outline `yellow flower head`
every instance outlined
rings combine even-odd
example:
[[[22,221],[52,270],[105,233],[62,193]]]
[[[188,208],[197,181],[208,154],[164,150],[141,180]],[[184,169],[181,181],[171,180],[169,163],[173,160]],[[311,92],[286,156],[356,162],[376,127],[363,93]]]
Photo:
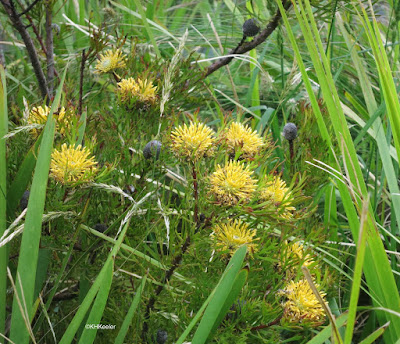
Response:
[[[97,163],[93,156],[89,157],[91,153],[87,147],[82,148],[80,144],[76,148],[72,146],[67,147],[67,144],[63,144],[60,150],[53,150],[50,168],[51,176],[57,181],[63,184],[72,184],[91,181],[97,171],[96,167]]]
[[[134,103],[137,101],[144,103],[154,103],[157,98],[156,94],[157,86],[154,86],[152,82],[146,79],[142,80],[139,77],[136,81],[134,78],[129,78],[127,79],[123,79],[116,85],[118,86],[117,91],[118,94],[122,103]]]
[[[100,54],[100,58],[97,63],[95,69],[96,67],[97,73],[106,73],[111,72],[118,68],[122,68],[126,66],[125,59],[125,55],[123,55],[120,49],[114,50],[116,51],[110,50],[106,51],[104,54]]]
[[[259,239],[254,238],[256,234],[256,229],[248,229],[249,225],[245,223],[240,220],[236,220],[223,224],[216,224],[213,228],[213,236],[215,240],[216,249],[222,251],[229,251],[232,255],[241,245],[247,244],[248,250],[252,255],[257,249],[257,245],[253,242]]]
[[[235,205],[240,201],[248,202],[252,196],[256,188],[257,180],[252,178],[252,172],[247,165],[245,168],[244,165],[237,161],[229,161],[225,167],[217,166],[217,170],[211,175],[210,180],[211,186],[210,191],[216,198],[218,203],[225,205]]]
[[[139,78],[137,79],[137,83],[139,90],[138,97],[141,102],[147,102],[154,103],[156,99],[157,86],[154,86],[152,82],[147,80],[147,79],[142,80]]]
[[[192,161],[197,161],[203,157],[212,155],[215,143],[214,131],[202,123],[198,123],[190,122],[189,126],[185,124],[180,126],[171,132],[171,149],[176,155],[182,158],[186,158]]]
[[[314,327],[322,325],[325,321],[325,312],[322,306],[317,299],[307,281],[304,279],[297,282],[291,281],[280,294],[285,296],[288,300],[282,304],[284,309],[283,320],[294,325],[301,325]],[[319,292],[320,295],[325,302],[325,292]],[[320,286],[316,285],[317,289]]]
[[[260,200],[263,202],[268,201],[278,207],[284,207],[284,211],[279,215],[283,218],[288,219],[292,217],[292,212],[296,207],[290,206],[291,202],[290,197],[291,193],[285,182],[279,176],[275,176],[272,180],[268,181],[264,187],[261,191],[260,196]]]
[[[288,280],[295,278],[301,266],[305,266],[308,267],[315,262],[309,254],[305,254],[303,245],[299,242],[289,243],[285,242],[285,247],[279,258],[278,266],[280,270],[284,272]]]
[[[263,139],[257,132],[252,130],[249,126],[245,126],[241,123],[233,122],[226,131],[225,136],[226,140],[229,150],[233,153],[240,151],[243,155],[243,157],[248,158],[254,157],[263,147],[265,145]]]
[[[40,106],[36,107],[33,107],[28,116],[27,121],[28,125],[33,124],[45,125],[49,114],[51,109],[45,104],[44,107]],[[59,110],[58,114],[53,114],[56,121],[56,130],[60,132],[60,134],[65,134],[65,128],[69,127],[69,123],[64,106]],[[40,129],[33,128],[31,132],[35,139],[39,135]]]
[[[296,261],[307,267],[314,263],[314,262],[310,255],[309,254],[305,254],[304,250],[304,246],[301,243],[297,242],[293,242],[295,243],[288,244],[286,247],[286,257],[288,258]]]

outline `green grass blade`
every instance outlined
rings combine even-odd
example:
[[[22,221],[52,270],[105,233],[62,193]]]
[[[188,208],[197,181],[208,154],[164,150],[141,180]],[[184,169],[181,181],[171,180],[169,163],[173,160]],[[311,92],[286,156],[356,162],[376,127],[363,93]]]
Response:
[[[103,314],[108,298],[112,282],[113,274],[113,265],[109,264],[106,269],[104,279],[100,289],[97,295],[86,323],[89,324],[100,324]],[[85,328],[79,341],[79,343],[84,344],[90,344],[94,342],[97,333],[97,329],[87,329]]]
[[[345,334],[344,344],[351,344],[354,330],[354,326],[356,319],[357,307],[362,277],[362,267],[363,267],[366,248],[367,223],[366,219],[368,212],[368,202],[370,201],[365,201],[364,204],[361,219],[360,229],[359,240],[357,244],[357,251],[355,263],[354,272],[351,290],[351,294],[349,306],[348,323]]]
[[[7,92],[5,74],[3,66],[0,63],[0,238],[6,229],[7,224],[6,221],[7,204],[6,183],[7,170],[6,155],[6,139],[2,138],[8,133],[8,120],[7,97]],[[0,247],[0,333],[5,333],[6,309],[7,270],[8,258],[7,250],[7,246]]]
[[[60,344],[71,343],[74,339],[75,335],[78,330],[80,325],[84,319],[87,312],[91,304],[103,283],[107,273],[108,269],[112,268],[112,260],[110,255],[103,267],[92,286],[88,292],[85,298],[81,304],[78,310],[64,334],[60,341]]]
[[[309,341],[308,340],[307,344],[321,344],[326,343],[326,342],[332,335],[332,324],[329,324],[314,337]],[[342,327],[346,324],[348,316],[348,313],[343,313],[342,315],[337,318],[336,319],[336,325],[337,329],[341,328]]]
[[[193,337],[192,344],[200,344],[205,343],[215,325],[219,315],[224,306],[227,299],[233,287],[235,281],[238,274],[247,251],[247,247],[244,245],[237,250],[231,259],[226,269],[226,274],[221,278],[221,282],[218,286],[213,297],[205,311],[205,312],[197,330]]]
[[[367,75],[365,66],[354,48],[350,38],[344,26],[342,18],[338,15],[337,18],[337,22],[344,38],[347,46],[350,51],[352,59],[357,71],[369,115],[371,116],[378,111],[378,106],[375,100],[371,83]],[[385,173],[386,178],[388,182],[388,186],[391,194],[399,194],[400,190],[397,181],[396,173],[392,161],[390,154],[390,148],[387,143],[386,136],[382,121],[378,116],[373,123],[372,127],[376,134],[375,139],[378,147],[380,156]],[[400,198],[393,196],[392,201],[395,207],[393,207],[398,226],[400,226]]]
[[[140,301],[144,287],[146,283],[147,278],[147,274],[146,276],[144,276],[130,307],[117,336],[115,340],[114,344],[123,344],[128,330]]]
[[[12,218],[19,204],[20,200],[28,185],[32,178],[32,174],[34,169],[36,165],[36,160],[43,135],[42,133],[26,155],[13,181],[7,191],[7,214],[8,218]]]
[[[29,342],[29,333],[26,325],[24,321],[24,316],[21,311],[18,304],[17,298],[25,301],[27,319],[31,318],[33,309],[32,307],[33,303],[35,282],[37,268],[39,245],[42,227],[42,216],[44,208],[51,156],[55,131],[55,121],[52,114],[57,110],[60,100],[67,69],[65,69],[45,127],[39,152],[31,189],[25,223],[25,229],[23,233],[22,238],[19,256],[16,283],[16,288],[13,302],[10,335],[10,339],[16,343],[24,344]]]
[[[236,277],[231,290],[217,318],[208,338],[208,341],[211,340],[212,335],[214,334],[222,320],[223,320],[229,310],[234,303],[237,300],[240,293],[247,280],[249,272],[248,268],[240,270]]]
[[[117,254],[121,247],[122,241],[124,240],[126,232],[129,226],[130,220],[129,218],[125,224],[106,261],[104,265],[96,279],[79,308],[77,312],[71,322],[61,339],[60,344],[64,344],[71,343],[74,339],[75,335],[84,319],[86,314],[90,307],[100,288],[104,284],[104,280],[107,276],[107,272],[110,267],[109,265],[113,266],[113,262]],[[133,211],[140,206],[141,203],[153,193],[149,192],[138,202],[137,202],[132,206],[131,211]]]
[[[355,197],[353,191],[339,182],[338,186],[354,240],[358,240],[359,221],[356,210],[362,209],[362,199],[367,198],[367,190],[356,152],[334,83],[329,64],[322,46],[321,39],[312,14],[311,6],[308,0],[300,0],[293,3],[297,19],[302,31],[314,66],[335,134],[337,142],[341,145],[344,154],[343,157],[350,183],[361,197]],[[369,288],[377,301],[375,305],[382,305],[386,308],[394,308],[396,312],[400,307],[400,299],[394,277],[381,239],[375,228],[372,207],[369,207],[367,238],[368,243],[364,267],[364,271]],[[306,87],[309,80],[296,41],[292,32],[285,12],[281,3],[277,1],[291,41]],[[400,337],[400,319],[392,314],[385,314],[377,311],[377,316],[381,325],[390,320],[391,325],[386,333],[389,340],[394,341]],[[318,119],[320,110],[315,104],[316,100],[313,92],[307,88],[313,109]],[[336,163],[334,157],[331,156],[330,162],[336,170],[340,170],[340,166]],[[322,135],[325,139],[326,130],[318,123]]]
[[[182,344],[193,328],[200,319],[204,311],[209,304],[211,300],[214,296],[215,292],[221,281],[222,280],[220,280],[216,287],[210,294],[197,313],[188,326],[179,338],[176,343],[177,344]],[[222,277],[221,278],[223,277],[225,273],[224,273]]]
[[[382,336],[386,329],[389,325],[389,323],[385,324],[372,333],[358,344],[370,344],[375,343],[375,342],[378,338]],[[397,341],[396,343],[398,343]]]
[[[146,22],[153,26],[155,28],[162,32],[166,35],[170,37],[174,40],[179,43],[181,41],[173,35],[166,29],[160,25],[153,21],[147,18]],[[111,4],[117,8],[131,15],[141,19],[141,15],[134,11],[116,2],[112,1],[110,1]]]

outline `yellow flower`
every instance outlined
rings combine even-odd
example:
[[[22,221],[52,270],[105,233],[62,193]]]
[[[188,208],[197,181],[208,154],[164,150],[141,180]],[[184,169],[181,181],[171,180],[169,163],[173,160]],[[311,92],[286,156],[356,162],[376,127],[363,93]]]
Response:
[[[96,167],[97,163],[93,156],[89,157],[91,153],[87,147],[82,148],[80,144],[76,148],[72,146],[67,147],[67,144],[63,144],[60,150],[53,150],[50,168],[51,176],[55,178],[55,180],[63,184],[72,184],[91,181],[97,171]]]
[[[248,229],[249,225],[245,223],[240,220],[234,220],[236,221],[231,221],[225,224],[216,224],[213,228],[213,236],[216,241],[216,246],[217,250],[224,251],[230,251],[230,254],[233,254],[241,245],[247,244],[248,250],[252,255],[257,249],[257,245],[253,242],[259,239],[255,239],[256,231],[255,229]]]
[[[156,96],[157,86],[154,86],[152,82],[146,79],[142,80],[138,77],[137,81],[133,78],[126,79],[122,79],[117,85],[118,86],[117,91],[118,94],[122,103],[134,103],[135,101],[139,101],[143,103],[154,103],[157,98]]]
[[[304,279],[297,282],[291,281],[280,294],[285,296],[288,300],[282,304],[284,309],[283,320],[288,322],[289,324],[310,326],[314,327],[322,325],[325,321],[325,312],[322,306],[317,299],[307,281]],[[320,295],[325,302],[325,292],[319,292]],[[317,289],[320,287],[316,284]]]
[[[40,106],[36,107],[33,107],[28,116],[27,121],[28,125],[33,124],[45,125],[47,121],[48,116],[50,112],[50,107],[44,104],[44,107]],[[65,128],[69,127],[69,122],[64,106],[59,110],[58,114],[53,114],[56,122],[56,130],[61,134],[65,134]],[[32,130],[32,134],[35,138],[40,134],[40,129],[33,128]]]
[[[289,244],[285,241],[285,247],[280,257],[278,265],[279,269],[285,273],[287,281],[288,280],[295,278],[298,271],[301,266],[305,266],[308,267],[315,262],[309,254],[305,254],[304,250],[304,246],[300,243],[296,242]]]
[[[212,155],[215,143],[214,131],[202,123],[196,123],[190,122],[189,126],[185,124],[172,131],[171,136],[171,149],[176,155],[182,158],[186,158],[192,161],[197,161],[203,157]]]
[[[279,216],[283,218],[288,219],[293,216],[292,211],[294,211],[296,207],[290,206],[291,202],[291,193],[285,182],[279,176],[275,176],[272,180],[268,181],[265,186],[261,191],[260,196],[260,201],[264,202],[268,201],[272,203],[277,207],[283,207],[283,212],[279,212]]]
[[[125,59],[125,55],[123,55],[120,49],[118,49],[114,51],[110,50],[106,51],[104,54],[100,54],[100,58],[97,63],[95,69],[96,67],[97,73],[106,73],[111,72],[116,69],[118,68],[122,68],[126,66]]]
[[[217,166],[217,170],[211,175],[210,180],[211,186],[210,191],[216,198],[218,203],[225,205],[234,205],[241,201],[248,202],[252,196],[256,188],[257,180],[252,178],[252,172],[247,165],[245,168],[244,165],[237,161],[229,161],[225,167]]]
[[[233,122],[226,131],[225,136],[229,150],[234,154],[239,150],[243,155],[243,157],[248,158],[254,157],[263,147],[265,145],[263,139],[257,132],[252,130],[249,126],[245,126],[240,123]]]
[[[117,91],[119,95],[122,102],[127,102],[135,95],[139,92],[139,86],[132,77],[127,79],[123,79],[119,82],[117,84]]]
[[[154,103],[156,99],[156,96],[157,86],[154,86],[152,82],[147,80],[147,79],[142,80],[138,77],[137,82],[139,88],[139,92],[138,96],[141,102],[149,102]]]
[[[314,263],[314,262],[310,255],[309,254],[305,254],[304,250],[304,246],[300,243],[299,242],[295,242],[287,245],[286,253],[286,257],[296,260],[298,262],[307,267]]]

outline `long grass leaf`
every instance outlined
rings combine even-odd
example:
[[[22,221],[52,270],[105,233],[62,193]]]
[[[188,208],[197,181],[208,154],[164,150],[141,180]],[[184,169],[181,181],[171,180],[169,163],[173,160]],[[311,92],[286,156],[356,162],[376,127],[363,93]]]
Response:
[[[116,338],[114,344],[123,344],[130,325],[132,322],[132,320],[137,309],[142,295],[147,278],[147,274],[142,280],[142,281],[135,295],[131,305],[127,313],[123,322]]]
[[[297,2],[293,2],[295,13],[304,36],[321,88],[337,141],[344,149],[343,161],[346,167],[351,188],[356,188],[356,190],[344,187],[339,182],[338,186],[354,240],[358,240],[359,219],[356,212],[361,210],[361,202],[367,195],[367,190],[359,164],[355,149],[333,80],[329,64],[322,48],[321,39],[312,14],[311,6],[308,0],[298,0]],[[381,239],[375,228],[372,210],[369,206],[368,225],[368,244],[364,267],[364,271],[368,285],[377,302],[374,306],[383,305],[387,308],[394,307],[396,312],[400,307],[400,300],[396,284]],[[390,320],[391,324],[387,333],[388,339],[393,340],[400,337],[400,320],[391,314],[376,312],[381,325]],[[277,1],[293,47],[306,85],[308,77],[304,65],[285,12],[281,3]],[[315,105],[315,94],[307,88],[313,109],[318,119],[319,107]],[[335,159],[331,158],[331,163],[338,165]],[[326,134],[323,128],[321,133],[324,138]],[[334,167],[338,169],[339,165]]]
[[[105,271],[104,279],[100,289],[97,295],[86,323],[90,325],[91,324],[100,324],[103,314],[108,298],[112,282],[113,272],[113,266],[114,265],[110,264]],[[85,328],[78,343],[85,344],[90,344],[94,342],[98,329]]]
[[[6,219],[7,205],[6,182],[7,171],[6,154],[6,139],[4,137],[8,131],[8,120],[7,97],[7,92],[5,74],[3,66],[0,63],[0,236],[1,238],[7,227]],[[0,247],[0,333],[5,333],[6,309],[7,270],[8,258],[6,245],[5,247]]]
[[[18,305],[17,297],[25,299],[26,305],[26,312],[30,318],[32,316],[34,292],[38,258],[39,244],[41,235],[42,223],[42,216],[44,208],[51,156],[55,131],[55,121],[52,114],[57,110],[60,100],[67,69],[65,69],[45,126],[34,175],[29,199],[24,231],[22,237],[18,263],[17,273],[16,288],[13,302],[11,322],[10,337],[14,342],[21,344],[28,343],[29,337],[28,330],[24,322],[22,313]]]
[[[221,310],[226,306],[225,303],[231,291],[247,251],[247,247],[244,245],[237,250],[231,259],[226,269],[226,274],[221,278],[221,282],[218,286],[213,297],[205,311],[203,317],[195,334],[192,340],[192,344],[200,344],[205,343],[216,323]]]

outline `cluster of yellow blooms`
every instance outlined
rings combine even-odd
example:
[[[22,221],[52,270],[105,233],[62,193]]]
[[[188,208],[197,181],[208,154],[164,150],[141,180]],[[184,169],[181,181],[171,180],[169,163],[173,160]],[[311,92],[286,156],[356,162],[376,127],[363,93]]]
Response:
[[[58,182],[68,185],[73,185],[91,181],[97,171],[97,163],[91,154],[88,148],[78,145],[77,147],[71,146],[67,146],[67,144],[63,144],[60,150],[54,150],[51,157],[50,172],[51,176]]]
[[[303,279],[296,282],[291,280],[282,292],[279,293],[288,299],[282,305],[284,310],[283,317],[283,321],[295,325],[301,325],[313,327],[322,325],[325,321],[325,311],[313,292],[307,280]],[[325,293],[319,290],[319,294],[325,303]],[[317,289],[320,287],[316,284]]]
[[[143,80],[139,78],[136,80],[133,78],[129,78],[127,79],[122,79],[117,85],[117,93],[119,97],[121,102],[129,105],[138,101],[142,103],[154,103],[157,98],[156,96],[157,88],[152,82],[145,79]]]
[[[243,158],[251,158],[260,152],[265,145],[264,140],[258,133],[252,130],[249,126],[245,126],[241,123],[233,122],[227,129],[225,133],[226,142],[228,147],[229,153],[233,154],[233,155],[239,152],[241,153]]]
[[[290,205],[291,201],[290,200],[291,193],[285,182],[278,176],[274,177],[269,179],[264,187],[261,191],[260,196],[260,201],[271,203],[277,207],[281,206],[281,210],[279,216],[284,219],[290,219],[293,215],[292,211],[296,208]]]
[[[70,146],[63,144],[60,150],[55,149],[52,154],[50,168],[50,176],[53,177],[56,181],[66,185],[74,185],[91,181],[98,170],[96,167],[97,163],[94,159],[94,157],[90,157],[90,152],[87,147],[83,148],[80,145],[76,147]],[[34,124],[45,125],[45,124],[50,113],[50,109],[47,105],[41,106],[33,107],[28,116],[27,121],[28,124]],[[66,130],[70,129],[71,123],[71,114],[66,111],[63,106],[54,116],[56,123],[56,129],[60,134],[64,135]],[[32,135],[36,138],[40,134],[40,129],[34,127],[31,131]]]
[[[196,161],[206,156],[211,156],[214,151],[214,146],[216,142],[215,133],[213,130],[202,123],[195,123],[191,122],[189,126],[185,124],[172,131],[171,136],[171,150],[178,156],[192,161]]]
[[[231,159],[224,166],[218,165],[208,179],[209,185],[209,193],[217,204],[228,207],[248,203],[258,194],[260,204],[265,203],[265,207],[275,208],[279,218],[284,219],[291,219],[296,208],[292,206],[293,196],[291,190],[279,176],[267,176],[261,187],[257,187],[258,181],[250,167],[243,160],[252,159],[264,149],[267,144],[264,138],[248,126],[235,122],[231,123],[222,133],[222,138],[217,141],[216,134],[213,130],[202,123],[190,122],[189,125],[185,124],[178,127],[171,133],[171,150],[180,158],[193,162],[199,161],[201,158],[212,155],[215,151],[216,142],[226,143],[228,153]],[[311,326],[317,326],[323,323],[325,319],[325,313],[305,279],[298,282],[291,281],[282,293],[288,299],[283,305],[284,312],[283,319],[292,324],[299,324]],[[256,229],[252,229],[249,224],[239,219],[233,220],[229,219],[227,222],[214,224],[211,235],[215,243],[215,249],[231,255],[242,245],[246,244],[251,255],[257,251]],[[287,246],[286,257],[282,260],[281,267],[286,269],[290,266],[287,277],[292,280],[296,275],[297,270],[292,265],[302,265],[309,266],[314,262],[310,255],[305,255],[303,246],[298,242]],[[322,298],[326,295],[321,293]]]
[[[137,102],[147,104],[154,104],[157,98],[156,94],[157,88],[152,82],[146,79],[134,78],[126,78],[128,79],[123,79],[118,82],[116,92],[121,102],[126,105],[131,106]],[[98,60],[95,68],[97,73],[110,73],[119,68],[124,68],[126,64],[125,60],[126,56],[122,54],[121,49],[114,50],[107,50],[104,54],[100,54],[100,58]]]
[[[95,68],[97,73],[104,73],[115,72],[113,71],[119,68],[123,68],[126,66],[125,59],[125,55],[123,55],[120,49],[114,50],[116,51],[110,50],[106,51],[104,54],[100,54],[100,56],[99,60],[98,60]]]
[[[47,105],[41,106],[33,107],[28,116],[27,121],[28,125],[37,124],[43,126],[46,124],[51,109]],[[58,112],[54,114],[54,118],[56,122],[56,129],[59,133],[63,135],[65,133],[65,129],[69,127],[69,114],[67,117],[67,112],[63,106]],[[34,138],[37,138],[40,132],[40,128],[34,128],[30,131]]]
[[[286,279],[290,280],[286,287],[278,294],[285,297],[286,301],[282,303],[283,310],[283,315],[282,322],[292,325],[302,325],[312,327],[316,327],[324,323],[325,319],[325,312],[322,306],[313,292],[309,284],[305,279],[295,282],[294,280],[297,274],[299,266],[311,267],[315,263],[310,254],[306,254],[303,246],[300,242],[289,243],[285,243],[286,248],[279,264],[280,269],[285,271]],[[325,293],[320,290],[319,294],[324,301]],[[318,285],[315,286],[319,289]]]
[[[249,225],[245,223],[240,220],[228,221],[230,222],[219,224],[215,224],[213,228],[213,232],[212,236],[216,239],[216,249],[223,251],[229,251],[230,254],[232,254],[241,246],[245,244],[247,245],[248,251],[252,254],[257,251],[257,246],[254,242],[258,238],[254,238],[256,235],[256,229],[248,229]]]
[[[217,165],[216,171],[210,176],[210,191],[215,197],[219,204],[231,206],[240,202],[247,203],[251,198],[256,189],[257,180],[252,177],[253,172],[251,171],[249,167],[240,162],[231,160],[224,166]]]

